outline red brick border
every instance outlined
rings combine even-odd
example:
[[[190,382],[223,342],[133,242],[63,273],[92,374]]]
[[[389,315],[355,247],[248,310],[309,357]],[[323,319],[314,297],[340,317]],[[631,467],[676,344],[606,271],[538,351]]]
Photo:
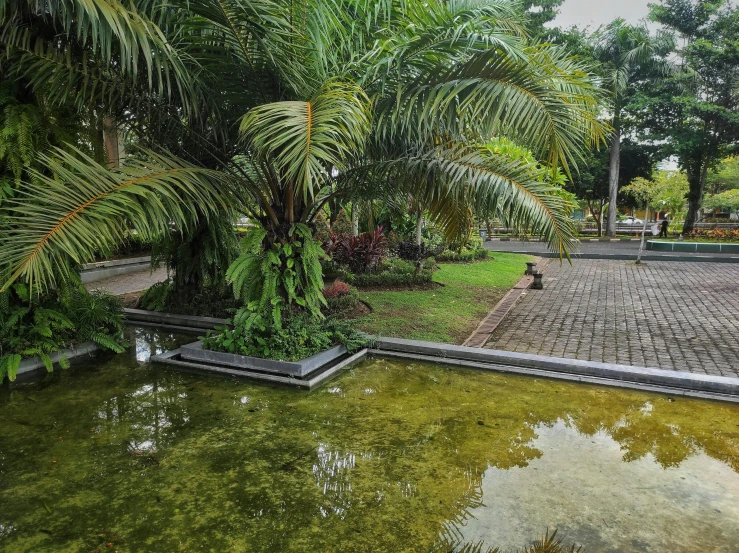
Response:
[[[505,317],[510,311],[526,289],[528,289],[533,280],[533,276],[528,275],[524,275],[521,279],[495,306],[481,322],[476,329],[467,339],[462,345],[470,347],[483,347],[490,338],[492,334]],[[538,270],[542,270],[550,261],[537,258]]]

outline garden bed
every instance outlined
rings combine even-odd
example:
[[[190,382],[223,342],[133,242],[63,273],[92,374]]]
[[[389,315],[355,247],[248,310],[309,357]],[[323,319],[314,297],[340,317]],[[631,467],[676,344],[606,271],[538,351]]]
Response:
[[[358,328],[373,335],[433,341],[445,343],[461,344],[477,326],[489,311],[518,281],[526,268],[525,263],[532,260],[531,256],[503,253],[496,253],[494,258],[474,264],[441,264],[433,277],[435,287],[431,289],[417,289],[412,292],[390,288],[386,290],[360,290],[360,298],[372,307],[373,313],[358,321]]]
[[[208,365],[226,366],[241,369],[247,369],[279,374],[286,376],[302,378],[335,361],[347,353],[347,348],[341,344],[303,359],[294,362],[269,359],[210,350],[204,348],[201,341],[185,345],[180,348],[180,355],[183,360],[197,362]]]

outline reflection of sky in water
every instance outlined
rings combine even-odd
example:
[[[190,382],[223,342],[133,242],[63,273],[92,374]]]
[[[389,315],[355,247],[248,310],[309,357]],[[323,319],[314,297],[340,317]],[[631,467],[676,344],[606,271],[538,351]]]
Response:
[[[621,445],[603,431],[587,437],[561,421],[551,427],[539,426],[535,429],[538,436],[530,445],[543,452],[541,457],[530,461],[528,466],[506,469],[488,468],[482,480],[482,505],[470,511],[469,517],[454,529],[468,542],[485,541],[505,549],[523,547],[546,528],[559,529],[559,535],[584,546],[591,552],[657,551],[662,552],[739,552],[739,475],[727,465],[700,452],[689,457],[675,467],[663,468],[649,452],[642,458],[626,462]]]
[[[145,384],[125,395],[113,397],[102,402],[96,414],[99,423],[95,429],[96,433],[105,431],[120,435],[121,439],[127,442],[127,450],[137,453],[157,451],[161,444],[159,443],[173,425],[173,416],[179,425],[189,421],[184,401],[188,395],[175,383],[158,384]]]

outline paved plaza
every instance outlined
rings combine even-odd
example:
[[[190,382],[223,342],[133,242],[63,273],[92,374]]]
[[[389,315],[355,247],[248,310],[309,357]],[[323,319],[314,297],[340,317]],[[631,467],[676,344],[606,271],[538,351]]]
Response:
[[[627,261],[599,260],[575,260],[570,264],[552,260],[545,269],[544,290],[528,290],[495,331],[485,347],[534,354],[687,371],[706,374],[739,377],[739,264],[721,263],[652,261],[641,266]]]
[[[166,268],[162,267],[154,270],[153,272],[147,267],[146,269],[139,271],[115,276],[105,279],[88,283],[84,286],[89,290],[96,289],[103,290],[115,295],[121,295],[146,290],[155,283],[163,281],[167,279],[167,273]]]

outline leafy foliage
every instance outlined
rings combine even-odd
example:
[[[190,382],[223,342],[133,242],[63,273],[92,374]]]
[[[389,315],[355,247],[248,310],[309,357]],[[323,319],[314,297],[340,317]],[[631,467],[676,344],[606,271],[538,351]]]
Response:
[[[356,331],[349,323],[333,318],[319,319],[306,312],[294,314],[284,317],[280,326],[275,325],[271,318],[259,312],[252,312],[247,315],[234,318],[234,329],[220,328],[217,334],[208,333],[203,339],[204,347],[211,350],[276,360],[295,361],[301,360],[342,343],[351,353],[366,346],[368,340]]]
[[[274,241],[270,247],[265,248],[263,244],[269,233],[264,229],[253,229],[242,242],[242,253],[227,270],[227,279],[232,285],[236,299],[244,301],[249,311],[260,312],[270,311],[273,322],[279,328],[282,311],[292,306],[307,309],[313,316],[320,316],[320,309],[326,303],[321,291],[324,285],[320,260],[326,256],[319,243],[313,239],[310,229],[304,224],[298,224],[291,227],[284,241]]]
[[[292,242],[288,230],[298,224],[310,224],[327,202],[412,194],[450,236],[468,233],[474,204],[543,235],[556,252],[566,254],[575,231],[566,218],[567,205],[522,162],[484,149],[491,136],[505,136],[529,150],[545,169],[570,173],[588,147],[604,140],[605,127],[597,120],[601,96],[585,65],[560,48],[529,42],[519,8],[506,2],[391,1],[386,3],[311,1],[296,7],[291,3],[194,0],[182,6],[145,2],[53,0],[40,12],[33,3],[13,2],[0,11],[1,40],[13,78],[26,81],[34,93],[52,103],[66,101],[83,112],[111,116],[140,144],[169,149],[165,154],[130,157],[123,168],[110,174],[75,151],[59,162],[48,156],[41,159],[45,174],[36,188],[28,183],[10,208],[8,239],[3,246],[11,277],[48,288],[74,264],[91,260],[92,248],[111,247],[129,227],[153,238],[168,234],[172,222],[187,242],[198,243],[199,232],[186,232],[206,220],[231,217],[232,209],[249,216],[267,230],[261,252],[287,260],[290,255],[272,248]],[[294,301],[290,276],[274,288],[285,302]],[[188,246],[188,259],[196,261],[201,250]],[[320,301],[303,297],[316,311]],[[61,183],[73,192],[62,196]]]
[[[346,236],[342,238],[334,236],[327,246],[326,251],[337,262],[348,267],[351,272],[358,273],[365,273],[373,271],[377,265],[384,257],[387,251],[387,243],[381,227],[371,232],[361,233],[357,236]]]
[[[447,250],[435,255],[434,257],[437,262],[472,262],[487,259],[489,256],[489,251],[481,247],[470,249],[466,247],[462,247],[459,251]]]
[[[73,154],[57,149],[53,158],[46,154],[40,156],[54,177],[32,170],[33,181],[23,183],[16,197],[6,202],[8,215],[0,220],[4,237],[0,262],[10,276],[3,285],[4,290],[20,276],[32,286],[47,290],[60,281],[59,277],[70,278],[74,265],[92,260],[99,251],[109,251],[124,239],[132,223],[143,240],[152,240],[169,233],[171,222],[180,228],[189,228],[200,215],[215,216],[219,209],[228,210],[224,196],[225,186],[222,174],[165,159],[150,153],[148,159],[133,161],[117,171],[110,171],[78,150]]]
[[[686,202],[686,195],[689,190],[688,182],[685,174],[681,172],[669,171],[657,171],[652,180],[640,178],[635,179],[622,190],[637,199],[641,205],[648,204],[651,208],[669,212],[672,218],[677,218],[683,213]]]
[[[358,274],[346,273],[346,280],[353,285],[360,287],[385,287],[406,286],[427,285],[432,283],[433,275],[433,264],[429,261],[425,264],[417,262],[413,263],[399,259],[383,261],[375,272]]]
[[[712,211],[719,209],[726,209],[732,212],[739,211],[739,189],[731,189],[720,193],[707,196],[704,200],[703,207],[705,210]]]
[[[87,341],[93,341],[103,348],[119,352],[123,351],[125,344],[120,337],[123,327],[123,318],[120,303],[114,296],[98,291],[89,293],[80,285],[78,278],[61,285],[53,291],[41,296],[32,294],[26,284],[16,283],[0,293],[0,383],[5,376],[14,381],[21,359],[39,356],[49,371],[52,370],[51,354],[65,348]],[[66,359],[61,359],[60,364],[64,367],[68,365]]]
[[[680,167],[686,173],[690,189],[687,196],[688,210],[683,227],[683,233],[689,233],[697,219],[709,171],[722,159],[734,154],[739,146],[739,89],[736,85],[736,76],[739,69],[739,51],[736,47],[736,37],[739,32],[739,8],[724,0],[665,0],[651,6],[651,18],[662,25],[676,40],[680,47],[676,49],[675,56],[681,69],[662,83],[647,83],[638,89],[640,93],[634,103],[642,137],[663,145],[663,156],[676,156]]]
[[[328,300],[341,297],[350,294],[351,290],[351,287],[345,283],[339,280],[337,280],[329,286],[324,287],[323,292],[324,297]]]
[[[340,238],[347,236],[351,236],[352,232],[352,223],[345,209],[341,208],[337,214],[335,220],[331,226],[331,233]]]

